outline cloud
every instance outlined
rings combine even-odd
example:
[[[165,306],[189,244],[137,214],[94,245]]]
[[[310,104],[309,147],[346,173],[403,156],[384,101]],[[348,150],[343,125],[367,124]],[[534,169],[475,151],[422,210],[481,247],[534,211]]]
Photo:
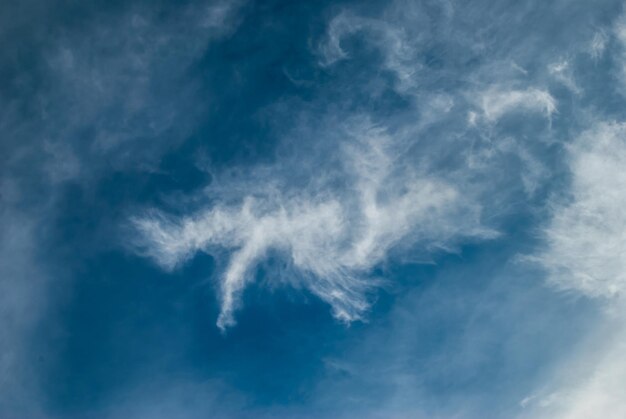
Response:
[[[400,2],[376,19],[344,9],[331,18],[315,52],[321,66],[340,73],[339,62],[353,58],[349,41],[357,38],[376,50],[381,61],[373,65],[393,74],[395,92],[420,95],[412,111],[376,124],[342,111],[346,124],[322,118],[320,123],[332,126],[304,137],[317,146],[288,144],[298,158],[278,151],[281,161],[269,166],[244,169],[252,174],[243,181],[227,180],[223,174],[213,173],[216,182],[208,189],[207,208],[193,211],[183,210],[184,216],[172,216],[154,209],[132,218],[141,233],[136,248],[166,269],[175,269],[200,252],[207,252],[224,263],[220,284],[222,307],[217,326],[224,328],[234,323],[234,313],[241,304],[241,293],[256,276],[257,266],[277,254],[287,265],[282,271],[269,274],[279,281],[304,287],[330,305],[334,316],[346,322],[362,318],[369,306],[368,293],[378,285],[378,279],[371,277],[374,268],[399,252],[431,253],[439,249],[449,249],[463,237],[491,238],[496,233],[482,226],[482,213],[501,213],[517,184],[530,197],[540,188],[550,172],[535,155],[536,143],[518,140],[512,133],[493,132],[492,125],[507,114],[537,114],[551,121],[557,110],[557,99],[545,88],[533,85],[532,80],[509,80],[510,73],[498,76],[502,61],[519,78],[519,71],[511,68],[511,58],[499,58],[458,77],[473,84],[451,83],[449,89],[441,90],[442,77],[451,76],[434,63],[427,66],[422,62],[442,41],[450,50],[463,49],[472,42],[449,28],[430,28],[419,6],[402,14]],[[451,5],[441,8],[447,25],[455,13]],[[511,170],[509,161],[519,159],[519,170]],[[306,180],[305,168],[315,173],[314,179]],[[492,176],[505,167],[511,174]],[[483,49],[474,46],[473,53],[482,53]],[[473,113],[472,124],[464,119]],[[450,38],[437,39],[442,33]]]
[[[626,290],[626,215],[623,210],[626,199],[626,124],[601,123],[579,136],[568,148],[572,177],[570,195],[562,203],[554,204],[552,220],[545,231],[548,250],[538,258],[549,272],[551,282],[561,289],[574,290],[592,297],[604,297],[621,296]]]
[[[383,66],[395,75],[397,83],[396,88],[401,91],[406,91],[416,86],[416,76],[422,66],[417,57],[416,38],[409,42],[408,35],[402,27],[394,26],[383,20],[364,17],[345,11],[335,15],[329,23],[325,37],[319,44],[318,49],[321,66],[330,66],[342,60],[349,59],[350,55],[342,45],[343,41],[358,34],[365,34],[365,39],[379,51],[383,58]]]
[[[581,91],[579,87],[578,87],[574,78],[572,69],[570,63],[567,59],[563,59],[553,63],[548,66],[549,73],[557,80],[573,92],[580,95]]]
[[[487,240],[497,235],[490,226],[503,218],[515,226],[511,243],[533,229],[525,217],[545,212],[543,191],[554,192],[552,175],[561,163],[560,140],[578,129],[579,114],[590,115],[577,100],[594,101],[594,87],[577,67],[582,59],[569,49],[578,32],[585,43],[581,49],[603,75],[602,58],[621,33],[597,30],[592,40],[584,24],[564,24],[593,9],[557,3],[525,2],[492,7],[474,3],[396,1],[378,14],[344,10],[332,17],[315,51],[323,76],[316,67],[298,89],[315,92],[310,107],[288,100],[264,110],[277,128],[268,136],[281,138],[274,160],[264,164],[250,161],[234,168],[211,171],[212,182],[201,195],[169,198],[173,211],[151,208],[132,217],[134,248],[168,270],[178,269],[201,251],[217,259],[221,311],[217,323],[222,330],[234,324],[246,288],[265,270],[264,283],[305,289],[327,303],[336,319],[347,322],[366,318],[375,291],[387,283],[380,273],[388,263],[428,259],[470,241]],[[119,171],[153,170],[163,156],[193,133],[209,104],[219,103],[220,97],[207,97],[202,78],[215,67],[209,65],[194,73],[211,41],[228,36],[238,25],[239,2],[223,1],[177,7],[167,13],[136,6],[60,32],[43,46],[41,70],[46,75],[36,93],[7,104],[1,127],[14,148],[2,168],[2,195],[8,199],[45,190],[43,201],[52,201],[42,217],[57,223],[56,200],[73,205],[62,193],[66,182],[81,181],[94,200],[107,199],[94,177]],[[388,397],[378,410],[363,408],[363,415],[433,416],[478,411],[466,406],[485,395],[467,385],[462,396],[443,410],[432,395],[459,383],[457,373],[471,383],[475,376],[493,378],[483,371],[499,357],[505,372],[495,378],[513,382],[506,366],[523,364],[515,378],[523,381],[539,363],[523,362],[544,346],[533,341],[535,329],[551,322],[527,315],[542,292],[497,289],[491,293],[461,293],[455,298],[415,292],[394,315],[403,318],[393,335],[380,330],[364,351],[362,362],[328,362],[347,379],[323,395],[345,401],[355,381],[360,373],[365,387],[376,383]],[[536,257],[558,289],[594,297],[618,313],[624,284],[622,203],[624,150],[622,123],[597,124],[567,147],[565,163],[571,163],[571,194],[549,202],[545,252]],[[23,201],[0,213],[0,321],[5,326],[0,345],[4,397],[38,409],[35,381],[40,372],[30,371],[27,347],[49,299],[44,247],[38,240],[39,218],[23,213]],[[550,417],[623,413],[618,390],[626,377],[619,355],[624,350],[623,326],[616,320],[610,329],[596,335],[599,349],[578,352],[566,366],[589,363],[568,381],[556,374],[554,390],[533,392],[523,404],[529,409],[543,404],[555,407]],[[200,417],[214,410],[227,387],[185,380],[144,388],[145,372],[111,416],[164,417]],[[467,276],[490,276],[490,266],[507,262],[490,258],[483,269],[455,273],[441,293],[449,296]],[[426,336],[447,343],[420,365],[414,359]],[[360,84],[381,76],[393,80],[373,94]],[[554,81],[582,94],[570,101]],[[310,118],[310,126],[289,129],[293,119]],[[383,341],[394,348],[370,358]],[[270,84],[271,96],[283,95],[279,84]],[[349,61],[364,64],[355,78]],[[258,268],[269,260],[282,262],[267,269]],[[467,266],[475,262],[471,253],[462,255]],[[493,282],[511,283],[508,272]],[[549,150],[542,142],[547,135],[555,146]],[[290,109],[277,116],[273,113],[280,105]],[[251,109],[266,100],[251,98]],[[533,21],[533,36],[527,36],[529,20]],[[30,73],[22,81],[40,77]]]
[[[539,392],[523,402],[531,410],[525,417],[540,418],[544,417],[573,419],[591,417],[620,418],[626,414],[626,401],[621,390],[626,379],[626,362],[622,361],[626,345],[626,316],[624,296],[626,289],[626,215],[623,210],[626,203],[626,123],[599,122],[594,126],[580,135],[566,148],[571,176],[571,184],[568,193],[552,205],[552,217],[543,233],[546,245],[545,251],[531,258],[546,268],[549,283],[560,290],[594,299],[605,312],[600,325],[564,359],[552,378]]]
[[[594,34],[589,44],[588,49],[589,54],[594,60],[598,60],[604,53],[607,46],[608,38],[607,34],[601,30]]]
[[[0,132],[3,137],[0,170],[0,414],[4,417],[49,417],[44,406],[49,395],[43,389],[49,365],[55,354],[46,334],[57,319],[51,309],[61,303],[56,299],[69,285],[60,276],[54,252],[47,245],[66,245],[67,238],[58,236],[67,183],[74,182],[93,190],[103,172],[111,169],[132,170],[148,165],[187,133],[194,120],[181,117],[191,95],[188,86],[182,87],[179,78],[213,40],[226,35],[236,28],[239,1],[219,1],[204,6],[181,8],[175,18],[168,20],[166,14],[134,4],[112,13],[82,13],[71,6],[61,6],[62,22],[58,22],[57,6],[25,3],[3,15],[3,28],[0,39],[8,52],[0,58],[6,71],[3,76],[0,103],[6,111],[0,119]],[[14,50],[29,50],[25,61]],[[81,25],[73,25],[74,13],[78,13]],[[94,6],[83,2],[88,10]]]
[[[507,113],[515,111],[526,111],[542,113],[546,118],[550,119],[552,115],[557,109],[555,100],[548,91],[535,88],[531,88],[520,90],[514,90],[491,87],[482,94],[480,100],[480,107],[485,117],[488,121],[492,122],[497,120]]]
[[[40,107],[35,115],[42,117],[38,122],[45,133],[46,150],[78,152],[82,159],[92,159],[91,169],[80,173],[88,178],[103,161],[123,170],[129,167],[151,167],[164,151],[185,139],[196,125],[204,108],[204,99],[199,96],[200,81],[189,73],[190,68],[205,54],[208,45],[230,34],[237,28],[242,1],[218,1],[206,6],[195,2],[166,12],[160,8],[151,8],[131,4],[123,12],[103,16],[87,28],[63,32],[49,41],[41,55],[49,88],[41,94]]]
[[[133,219],[144,240],[140,244],[144,252],[165,268],[174,268],[200,250],[218,256],[223,249],[230,252],[226,269],[221,278],[221,293],[222,307],[218,322],[220,329],[234,324],[233,314],[239,304],[242,291],[255,276],[255,267],[272,252],[279,252],[291,268],[282,275],[286,281],[302,285],[330,305],[336,318],[345,321],[360,319],[369,305],[365,294],[379,282],[370,276],[372,268],[387,259],[391,250],[400,246],[417,245],[426,250],[445,249],[463,236],[491,238],[495,232],[481,226],[479,206],[454,185],[411,167],[401,157],[402,148],[386,130],[364,119],[341,128],[346,136],[336,151],[340,155],[341,169],[335,176],[326,178],[321,170],[315,174],[318,182],[295,192],[284,186],[277,190],[263,191],[264,185],[276,183],[284,185],[286,180],[258,176],[254,183],[221,187],[238,191],[238,205],[216,204],[194,215],[176,218],[153,212]],[[308,156],[323,169],[322,156]],[[306,162],[308,168],[316,163]],[[336,186],[343,181],[345,186]]]
[[[571,419],[582,419],[592,417],[600,417],[610,419],[621,419],[626,413],[626,402],[623,397],[623,384],[626,380],[626,363],[623,358],[623,354],[626,349],[626,335],[624,327],[625,313],[622,306],[619,312],[603,318],[601,323],[577,344],[572,352],[564,355],[551,372],[552,376],[545,380],[537,391],[521,401],[522,412],[518,417],[537,419],[548,418]]]

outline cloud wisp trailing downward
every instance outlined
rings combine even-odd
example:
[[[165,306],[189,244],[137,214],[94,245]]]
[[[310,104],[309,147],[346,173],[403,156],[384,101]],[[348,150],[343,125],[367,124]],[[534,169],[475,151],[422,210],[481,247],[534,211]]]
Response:
[[[235,323],[234,313],[241,304],[242,291],[256,276],[256,267],[265,260],[278,254],[288,267],[270,275],[286,282],[305,288],[329,304],[335,317],[344,321],[360,319],[369,307],[367,295],[381,282],[372,275],[375,267],[392,257],[398,248],[426,254],[436,249],[448,249],[464,237],[494,238],[494,231],[481,225],[486,195],[505,201],[511,185],[520,181],[528,195],[534,193],[547,171],[536,160],[528,146],[513,138],[497,144],[491,133],[499,120],[509,114],[535,114],[550,121],[557,110],[557,101],[546,88],[519,79],[512,83],[500,76],[493,80],[494,72],[489,65],[477,68],[461,78],[475,81],[470,84],[456,84],[444,95],[437,83],[445,72],[422,62],[429,45],[437,36],[436,30],[412,30],[410,17],[395,25],[397,10],[378,20],[345,9],[330,19],[326,31],[314,48],[320,67],[330,71],[342,71],[334,66],[353,58],[348,43],[351,38],[361,38],[378,53],[376,67],[391,75],[390,87],[399,95],[415,99],[419,113],[376,123],[348,111],[344,123],[331,122],[332,128],[341,135],[327,135],[330,130],[321,130],[312,136],[320,146],[311,153],[301,153],[311,145],[300,147],[300,161],[288,163],[284,152],[274,166],[247,168],[253,178],[243,181],[223,180],[218,173],[208,192],[208,207],[182,216],[172,216],[155,209],[136,216],[132,220],[140,234],[138,248],[166,269],[175,269],[200,251],[211,254],[226,265],[220,276],[221,311],[217,324],[222,329]],[[504,189],[492,172],[516,156],[525,167]],[[450,48],[461,48],[465,39],[449,39]],[[294,185],[291,178],[309,178]],[[449,123],[448,130],[440,128],[442,123]],[[542,131],[546,127],[542,121],[537,128]],[[467,114],[476,115],[468,124]],[[370,87],[366,85],[358,88],[367,91]],[[450,18],[450,9],[443,14]]]
[[[368,307],[367,292],[380,282],[371,275],[372,268],[387,259],[391,250],[398,247],[417,245],[426,250],[444,249],[463,236],[486,238],[493,237],[496,233],[480,225],[480,206],[472,202],[473,198],[445,180],[420,172],[403,161],[400,154],[403,148],[385,129],[374,125],[366,119],[350,124],[337,150],[342,161],[339,171],[331,175],[324,174],[322,156],[308,157],[321,165],[316,180],[303,188],[295,189],[284,185],[287,180],[264,175],[254,182],[241,185],[226,185],[222,188],[240,191],[235,204],[218,203],[193,215],[176,218],[155,211],[135,218],[134,223],[141,233],[143,250],[165,268],[174,268],[200,251],[218,256],[225,250],[230,253],[226,268],[221,276],[221,310],[217,324],[222,329],[234,324],[234,312],[239,305],[242,291],[255,276],[255,267],[273,252],[277,252],[289,265],[288,271],[275,274],[287,281],[304,287],[330,305],[335,318],[348,322],[361,318]],[[267,184],[282,184],[282,187],[265,190]]]

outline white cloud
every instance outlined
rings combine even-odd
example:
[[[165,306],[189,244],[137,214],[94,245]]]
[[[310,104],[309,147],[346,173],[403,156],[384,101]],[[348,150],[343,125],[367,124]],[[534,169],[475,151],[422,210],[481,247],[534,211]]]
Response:
[[[549,173],[549,170],[540,159],[533,155],[527,148],[525,144],[512,138],[508,137],[499,140],[495,146],[496,150],[501,153],[507,153],[516,156],[523,165],[523,169],[520,171],[520,175],[523,188],[527,195],[532,196],[545,180]]]
[[[418,39],[408,39],[406,34],[402,27],[394,26],[383,20],[374,19],[357,16],[347,12],[343,12],[336,15],[329,23],[325,39],[319,45],[320,64],[324,66],[330,66],[341,60],[348,59],[349,55],[341,45],[345,39],[359,33],[364,33],[368,42],[378,48],[384,59],[384,66],[396,76],[398,91],[405,91],[417,85],[416,75],[422,66],[416,58],[415,44]]]
[[[623,209],[626,205],[626,124],[606,123],[597,126],[581,135],[568,149],[572,174],[571,198],[566,202],[555,206],[553,219],[545,232],[548,244],[548,251],[539,259],[550,273],[550,281],[560,288],[578,291],[593,297],[608,297],[623,294],[626,290],[626,213]]]
[[[596,60],[600,58],[604,53],[608,40],[607,34],[603,31],[597,31],[594,35],[590,43],[589,42],[588,52],[591,57]]]
[[[582,344],[578,346],[572,355],[565,356],[548,385],[544,384],[543,389],[521,401],[521,405],[524,410],[519,417],[537,419],[547,418],[566,419],[578,419],[595,418],[620,419],[626,417],[626,402],[623,391],[626,380],[626,363],[623,355],[626,348],[626,331],[624,327],[624,311],[620,310],[618,315],[605,318],[603,324],[588,336]]]
[[[548,120],[557,109],[556,100],[552,97],[548,91],[535,88],[522,89],[509,89],[493,87],[481,94],[479,105],[486,119],[492,122],[497,120],[507,113],[517,111],[527,111],[543,113]]]
[[[264,184],[276,182],[261,176],[255,184],[233,187],[242,193],[240,206],[218,203],[208,210],[180,219],[174,219],[155,212],[133,220],[145,239],[144,251],[163,266],[170,269],[185,261],[197,251],[204,251],[218,256],[222,248],[232,253],[221,281],[222,310],[218,322],[219,327],[224,328],[234,323],[233,314],[238,305],[241,292],[254,277],[255,266],[272,251],[281,253],[292,265],[287,280],[303,285],[331,306],[335,317],[344,321],[359,319],[368,307],[366,291],[377,284],[377,280],[369,278],[371,268],[386,259],[392,247],[418,244],[425,250],[447,247],[461,236],[494,237],[494,232],[480,227],[480,207],[455,186],[441,179],[418,172],[401,159],[402,147],[383,129],[365,123],[358,128],[350,126],[350,134],[339,149],[343,161],[341,172],[337,179],[326,179],[322,186],[308,187],[294,194],[287,189],[263,193]],[[339,178],[348,183],[344,189],[334,186]]]
[[[567,59],[562,59],[552,63],[548,66],[548,70],[551,75],[562,84],[573,92],[577,94],[581,93],[581,89],[577,86],[570,63]]]
[[[626,124],[614,123],[600,123],[578,137],[567,149],[571,173],[571,186],[567,199],[552,206],[553,217],[544,232],[547,248],[544,253],[533,258],[547,269],[550,283],[560,289],[594,298],[607,310],[603,322],[555,373],[554,383],[524,403],[533,405],[529,417],[542,417],[576,419],[595,417],[620,419],[626,416],[626,401],[623,390],[626,379],[626,363],[623,356],[626,345],[624,298],[626,290],[626,172]]]

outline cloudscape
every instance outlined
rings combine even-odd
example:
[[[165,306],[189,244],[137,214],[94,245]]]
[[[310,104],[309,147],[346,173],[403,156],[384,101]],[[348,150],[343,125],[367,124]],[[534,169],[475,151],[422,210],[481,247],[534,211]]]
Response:
[[[499,1],[416,0],[372,1],[201,0],[61,1],[24,0],[0,5],[0,418],[72,419],[173,418],[623,419],[626,413],[626,3],[612,0]]]

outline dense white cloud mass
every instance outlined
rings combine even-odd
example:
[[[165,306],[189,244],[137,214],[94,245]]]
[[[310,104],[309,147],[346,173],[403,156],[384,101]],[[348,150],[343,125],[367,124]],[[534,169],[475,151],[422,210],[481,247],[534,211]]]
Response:
[[[552,221],[546,231],[548,251],[539,258],[550,273],[550,280],[560,288],[578,291],[593,297],[623,297],[626,287],[626,204],[626,124],[604,123],[586,132],[568,147],[572,176],[571,190],[564,203],[556,204]]]
[[[521,402],[526,411],[521,418],[557,418],[570,419],[597,418],[619,419],[626,416],[626,400],[623,390],[626,384],[626,364],[624,355],[626,348],[626,307],[624,297],[626,290],[626,154],[626,123],[604,118],[592,111],[587,111],[584,117],[589,124],[583,133],[573,135],[574,139],[566,145],[564,156],[569,168],[568,189],[551,202],[549,208],[551,218],[542,233],[545,243],[545,250],[532,258],[546,268],[550,285],[571,295],[590,297],[605,311],[596,329],[583,338],[581,343],[565,353],[561,362],[554,369],[549,380],[538,387],[538,391]],[[613,76],[618,91],[624,79],[624,17],[620,16],[610,30],[603,29],[595,32],[586,52],[597,62],[606,54],[611,42],[616,41],[615,54],[618,70]],[[571,89],[580,94],[569,67],[567,62],[549,70]]]
[[[359,319],[368,306],[365,292],[378,282],[368,277],[372,267],[385,260],[393,247],[418,244],[426,250],[444,249],[462,236],[488,238],[496,234],[480,225],[480,206],[472,202],[473,198],[444,180],[422,173],[405,163],[399,153],[403,148],[384,130],[362,121],[363,125],[355,129],[339,147],[342,169],[336,178],[325,179],[323,171],[313,174],[323,180],[323,184],[293,192],[281,190],[263,194],[264,185],[271,184],[275,179],[260,177],[252,184],[232,185],[233,189],[241,192],[240,205],[217,204],[209,210],[177,220],[158,213],[134,220],[145,239],[142,244],[146,252],[165,268],[172,268],[186,260],[199,250],[218,255],[221,248],[232,252],[221,282],[222,307],[218,325],[221,329],[234,323],[233,314],[244,286],[255,277],[255,267],[272,251],[279,251],[295,268],[286,279],[303,285],[331,306],[335,317],[344,321]],[[334,181],[342,180],[348,184],[341,188],[333,187]]]
[[[626,402],[623,391],[626,380],[626,363],[623,356],[626,347],[624,294],[626,290],[626,163],[626,125],[619,123],[600,123],[578,137],[567,149],[572,177],[569,194],[552,207],[553,217],[545,231],[547,250],[535,258],[548,270],[550,283],[560,289],[605,300],[607,310],[605,324],[592,334],[555,375],[555,384],[549,385],[538,395],[523,404],[532,403],[534,408],[531,417],[579,419],[593,417],[622,419],[626,414]]]

